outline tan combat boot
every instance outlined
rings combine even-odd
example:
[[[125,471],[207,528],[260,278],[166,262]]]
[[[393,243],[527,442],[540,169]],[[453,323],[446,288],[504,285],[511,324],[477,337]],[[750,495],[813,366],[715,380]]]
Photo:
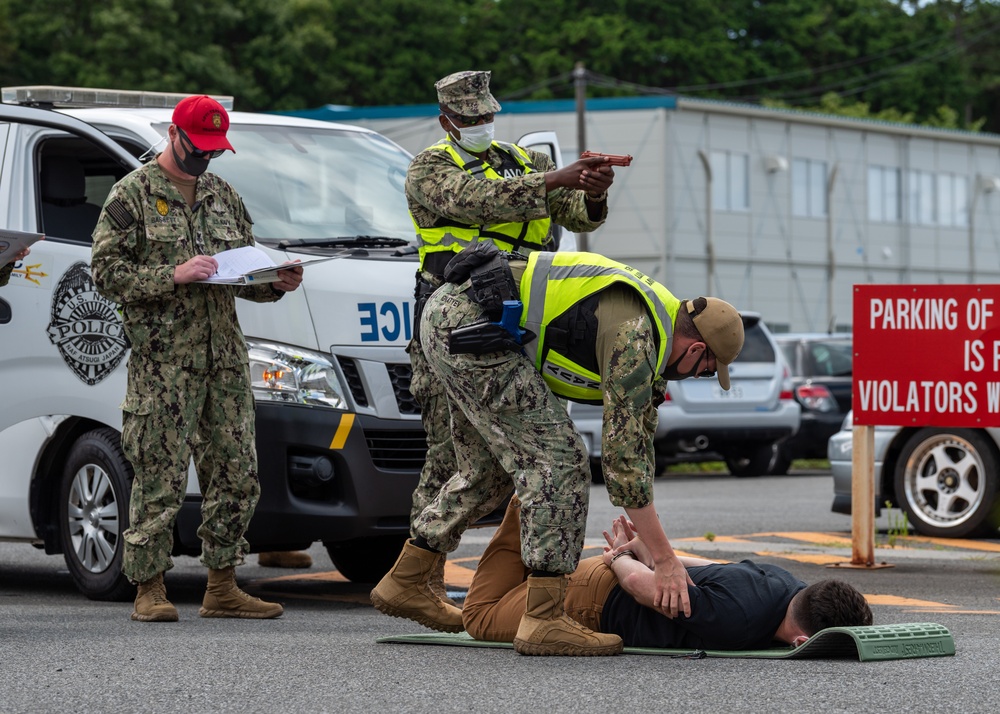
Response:
[[[283,608],[280,604],[267,602],[251,596],[241,590],[236,583],[234,566],[218,570],[209,569],[207,590],[198,614],[202,617],[226,617],[252,619],[269,619],[278,617],[283,614]]]
[[[391,616],[413,620],[432,629],[445,632],[460,632],[464,630],[461,610],[445,602],[430,589],[429,582],[433,571],[446,557],[444,553],[435,553],[413,545],[412,540],[408,540],[392,569],[387,573],[371,592],[371,601],[377,610]]]
[[[444,574],[446,558],[441,558],[430,575],[428,585],[433,593],[446,603],[455,607],[461,609],[460,605],[448,596],[446,586],[444,580]]]
[[[261,567],[288,568],[303,569],[310,568],[313,562],[311,557],[306,551],[272,551],[270,552],[261,552],[258,556],[258,562]]]
[[[134,605],[134,611],[131,615],[132,620],[147,622],[178,622],[178,613],[175,607],[167,600],[166,595],[163,574],[159,573],[153,578],[139,584]]]
[[[528,576],[527,610],[522,617],[514,641],[514,648],[521,655],[591,656],[614,655],[622,652],[623,642],[618,635],[594,632],[568,617],[564,611],[564,600],[566,585],[566,577],[542,577]]]

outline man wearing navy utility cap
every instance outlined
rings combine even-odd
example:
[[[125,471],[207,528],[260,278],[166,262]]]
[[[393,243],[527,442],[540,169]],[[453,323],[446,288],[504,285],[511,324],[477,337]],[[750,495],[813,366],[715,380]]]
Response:
[[[213,97],[199,95],[187,97],[176,105],[167,134],[168,147],[153,160],[124,177],[111,190],[93,234],[92,270],[98,291],[121,306],[124,328],[131,345],[120,447],[134,469],[128,528],[124,532],[122,571],[138,588],[132,619],[145,622],[177,621],[178,611],[166,596],[163,574],[172,567],[173,527],[185,494],[189,462],[194,459],[202,495],[201,562],[209,568],[208,585],[199,613],[203,617],[273,618],[282,615],[283,607],[247,595],[236,584],[233,567],[242,563],[249,546],[244,536],[260,494],[255,446],[254,408],[246,344],[236,315],[235,296],[259,302],[274,302],[300,285],[302,269],[289,266],[275,283],[244,286],[200,284],[217,271],[216,252],[254,244],[252,221],[239,195],[225,180],[207,170],[210,160],[234,149],[227,136],[230,116]]]

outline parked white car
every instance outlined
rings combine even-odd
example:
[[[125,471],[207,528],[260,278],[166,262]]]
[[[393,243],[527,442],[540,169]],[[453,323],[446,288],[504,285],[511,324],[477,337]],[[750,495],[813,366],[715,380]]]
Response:
[[[875,498],[876,515],[888,503],[903,510],[919,534],[935,537],[997,536],[1000,525],[1000,428],[975,429],[957,428],[876,426],[874,442]],[[853,416],[849,412],[840,430],[829,439],[828,452],[834,484],[833,512],[851,514],[853,435]]]

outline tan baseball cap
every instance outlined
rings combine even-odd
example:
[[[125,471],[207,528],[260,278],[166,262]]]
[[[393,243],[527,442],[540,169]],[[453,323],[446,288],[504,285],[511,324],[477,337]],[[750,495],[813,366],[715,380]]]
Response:
[[[489,86],[491,75],[491,71],[462,71],[446,76],[435,83],[439,104],[461,116],[476,116],[500,111],[501,106],[490,92]]]
[[[723,389],[729,390],[731,385],[728,366],[738,357],[744,342],[744,331],[742,318],[737,310],[730,304],[720,299],[711,297],[699,297],[686,302],[687,309],[702,339],[716,357],[718,382]]]

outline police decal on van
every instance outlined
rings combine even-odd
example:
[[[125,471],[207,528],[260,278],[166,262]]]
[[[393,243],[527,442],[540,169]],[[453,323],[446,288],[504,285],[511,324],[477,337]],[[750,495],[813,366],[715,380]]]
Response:
[[[62,277],[53,293],[51,317],[47,332],[50,340],[57,348],[64,361],[77,376],[90,387],[99,383],[119,365],[128,347],[121,322],[116,311],[116,305],[99,294],[93,281],[89,267],[85,262],[75,262]]]

